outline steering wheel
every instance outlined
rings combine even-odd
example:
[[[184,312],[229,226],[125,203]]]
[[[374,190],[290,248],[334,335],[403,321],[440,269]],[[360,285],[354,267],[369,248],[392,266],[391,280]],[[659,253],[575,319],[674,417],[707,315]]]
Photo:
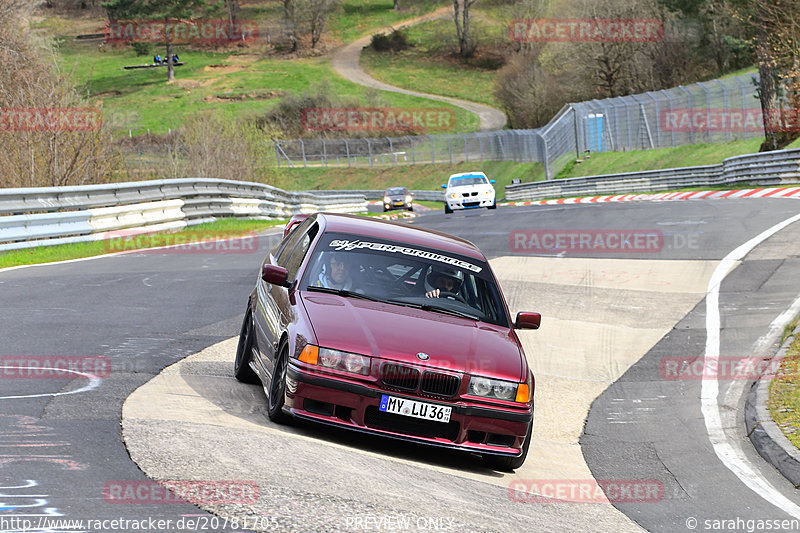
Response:
[[[455,300],[468,305],[466,300],[460,294],[453,292],[440,289],[439,292],[439,298],[447,298]]]
[[[390,290],[394,290],[403,294],[403,295],[407,295],[410,293],[410,289],[401,278],[396,278],[383,267],[378,267],[372,273],[372,277],[376,283],[390,286]]]

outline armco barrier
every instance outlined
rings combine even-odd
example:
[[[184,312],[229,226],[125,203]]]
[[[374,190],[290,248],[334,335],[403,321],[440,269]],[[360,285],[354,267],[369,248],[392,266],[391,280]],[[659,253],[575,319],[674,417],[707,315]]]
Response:
[[[800,148],[731,157],[716,165],[702,166],[572,178],[505,186],[505,196],[507,201],[530,201],[552,198],[665,191],[695,187],[737,186],[743,182],[761,187],[800,183]]]
[[[444,190],[439,191],[435,190],[411,190],[410,192],[416,201],[433,201],[444,202]],[[363,194],[367,200],[382,200],[385,192],[384,188],[379,190],[350,190],[346,191],[348,193]],[[341,194],[345,191],[327,190],[322,190],[318,191],[306,191],[306,192],[325,196],[337,194]]]
[[[179,228],[213,220],[219,217],[287,218],[295,214],[306,214],[322,211],[347,213],[367,211],[367,203],[363,194],[338,191],[330,194],[288,192],[264,184],[212,179],[179,179],[129,183],[46,188],[0,189],[0,250],[6,250],[102,239],[106,233],[121,230],[134,231],[153,231]]]

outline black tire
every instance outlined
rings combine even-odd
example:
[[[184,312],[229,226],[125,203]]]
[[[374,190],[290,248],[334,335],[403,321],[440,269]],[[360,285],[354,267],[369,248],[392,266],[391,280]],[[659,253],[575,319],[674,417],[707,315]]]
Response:
[[[496,199],[491,206],[488,206],[488,209],[495,209],[497,208]]]
[[[282,411],[285,401],[286,382],[288,363],[288,344],[283,343],[280,348],[275,363],[272,380],[270,384],[268,403],[268,416],[271,421],[280,424],[287,424],[291,421],[291,417]]]
[[[240,332],[235,361],[234,366],[234,375],[236,379],[242,382],[252,384],[260,384],[259,378],[249,365],[252,357],[252,351],[254,347],[254,338],[253,323],[249,305],[245,314]]]
[[[413,212],[413,206],[409,206],[407,209],[407,211]]]
[[[489,468],[500,471],[511,472],[521,467],[524,463],[527,456],[532,434],[533,421],[531,422],[522,447],[522,451],[521,455],[517,457],[513,457],[490,455],[483,455],[483,463]]]
[[[451,214],[453,212],[445,202],[445,209],[444,207],[445,214]]]

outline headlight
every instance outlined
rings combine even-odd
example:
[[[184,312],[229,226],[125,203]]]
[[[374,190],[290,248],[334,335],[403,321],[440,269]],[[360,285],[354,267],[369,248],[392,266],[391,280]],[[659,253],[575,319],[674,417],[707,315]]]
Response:
[[[495,380],[477,376],[471,376],[468,389],[468,394],[477,396],[497,399],[509,401],[514,401],[517,397],[517,391],[519,383],[500,380]]]
[[[411,195],[406,195],[405,200],[405,201],[407,204],[412,202],[413,199]]]
[[[369,375],[370,361],[368,357],[341,351],[324,348],[319,349],[318,365],[326,368],[364,375]]]
[[[447,196],[452,199],[455,199],[457,195],[456,193],[449,193]]]
[[[389,196],[385,196],[383,200],[385,204],[386,203],[390,203],[391,202],[391,198]]]

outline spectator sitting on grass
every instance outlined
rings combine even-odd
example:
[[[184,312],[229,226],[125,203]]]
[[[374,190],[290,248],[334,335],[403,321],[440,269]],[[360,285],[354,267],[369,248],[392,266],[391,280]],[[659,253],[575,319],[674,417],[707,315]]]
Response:
[[[173,64],[177,64],[179,62],[179,58],[178,54],[173,54],[172,59]]]
[[[154,57],[154,64],[161,64],[162,60],[161,56],[158,54],[157,53]]]

